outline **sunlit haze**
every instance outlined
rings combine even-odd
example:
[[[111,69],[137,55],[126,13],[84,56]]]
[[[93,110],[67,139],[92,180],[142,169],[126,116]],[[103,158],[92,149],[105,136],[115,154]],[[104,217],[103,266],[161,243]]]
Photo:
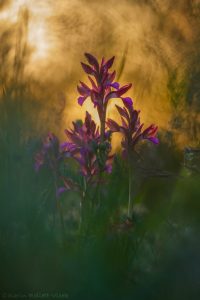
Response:
[[[84,52],[89,52],[100,58],[104,55],[107,59],[115,54],[114,68],[120,76],[120,83],[125,84],[130,82],[134,84],[128,95],[133,97],[136,108],[142,108],[141,117],[147,124],[155,121],[161,129],[169,130],[171,115],[174,109],[170,101],[168,80],[172,69],[177,71],[178,81],[184,76],[184,72],[189,68],[192,55],[193,44],[198,37],[197,30],[184,2],[178,1],[176,7],[171,5],[172,1],[149,1],[149,5],[144,1],[91,1],[77,0],[69,1],[60,0],[56,1],[48,0],[44,1],[40,0],[14,0],[5,2],[0,12],[1,27],[4,28],[4,24],[16,24],[21,22],[20,15],[25,9],[28,15],[27,30],[27,39],[30,52],[26,67],[27,72],[35,79],[49,88],[43,89],[43,93],[51,91],[52,101],[56,102],[58,93],[64,93],[66,100],[66,107],[63,120],[63,128],[75,118],[83,118],[85,109],[92,112],[94,119],[99,120],[88,100],[81,110],[77,103],[77,94],[76,87],[79,81],[86,78],[79,62],[84,60]],[[115,112],[114,100],[108,108],[109,117]],[[196,7],[198,1],[194,1],[194,15]]]

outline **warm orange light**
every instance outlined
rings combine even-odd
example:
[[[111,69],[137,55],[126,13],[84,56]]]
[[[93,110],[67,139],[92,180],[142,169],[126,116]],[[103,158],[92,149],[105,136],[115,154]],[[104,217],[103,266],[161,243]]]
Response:
[[[28,44],[33,51],[31,58],[32,62],[36,60],[42,59],[47,57],[49,51],[52,45],[47,37],[49,36],[47,23],[46,19],[50,14],[50,7],[45,2],[45,5],[40,2],[33,1],[27,0],[13,0],[9,6],[4,10],[0,14],[0,20],[5,20],[13,24],[17,23],[19,20],[20,11],[23,9],[27,9],[30,15],[29,19],[27,36],[27,40]]]

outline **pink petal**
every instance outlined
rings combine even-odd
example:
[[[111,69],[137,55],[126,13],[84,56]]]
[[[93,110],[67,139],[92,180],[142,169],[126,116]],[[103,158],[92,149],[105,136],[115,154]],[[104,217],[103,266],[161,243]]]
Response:
[[[98,71],[99,67],[99,64],[96,58],[92,55],[88,53],[85,53],[85,55],[89,63],[90,64],[94,66],[97,71]]]
[[[90,75],[95,75],[96,73],[93,68],[86,64],[81,62],[82,67],[85,72]]]
[[[78,99],[78,103],[81,107],[86,99],[86,97],[82,96],[81,95]]]
[[[124,105],[128,107],[133,106],[133,102],[131,98],[129,97],[124,97],[126,98],[121,98],[124,104]]]
[[[104,65],[105,68],[108,69],[112,67],[115,57],[114,55],[112,58],[107,61]]]

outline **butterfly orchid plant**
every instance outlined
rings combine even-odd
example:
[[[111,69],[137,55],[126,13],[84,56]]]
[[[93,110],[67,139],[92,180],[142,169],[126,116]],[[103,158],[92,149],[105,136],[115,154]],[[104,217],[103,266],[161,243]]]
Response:
[[[60,174],[60,164],[65,164],[68,159],[76,161],[80,173],[84,179],[85,184],[90,185],[99,184],[100,175],[112,172],[113,158],[113,153],[111,156],[111,135],[116,132],[121,133],[122,137],[121,145],[123,157],[129,162],[132,152],[137,144],[142,140],[148,140],[155,144],[159,143],[158,139],[156,136],[158,127],[153,124],[144,129],[144,124],[141,123],[139,117],[140,111],[134,109],[132,98],[124,96],[130,89],[132,85],[131,83],[122,86],[115,80],[116,72],[110,70],[113,64],[115,56],[106,61],[103,57],[100,63],[92,54],[85,53],[87,64],[82,62],[81,64],[84,71],[88,76],[89,84],[82,81],[81,80],[77,88],[79,94],[78,103],[81,107],[87,99],[91,101],[98,113],[100,124],[100,129],[90,115],[86,110],[85,121],[76,121],[72,123],[72,129],[65,129],[66,138],[65,142],[59,143],[58,139],[54,134],[49,133],[43,142],[41,151],[36,154],[35,159],[35,168],[37,171],[44,165],[48,166],[56,175],[63,184],[57,188],[56,193],[57,199],[64,192],[71,189],[78,190],[83,189],[79,185],[69,178]],[[123,106],[115,106],[121,118],[121,122],[111,119],[107,119],[107,108],[112,98],[120,98]],[[128,217],[130,214],[130,204],[131,194],[129,190]]]

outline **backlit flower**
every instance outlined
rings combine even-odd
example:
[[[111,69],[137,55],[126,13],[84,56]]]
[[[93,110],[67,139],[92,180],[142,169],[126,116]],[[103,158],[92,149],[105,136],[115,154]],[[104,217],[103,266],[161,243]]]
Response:
[[[96,175],[103,171],[110,172],[112,164],[112,158],[109,154],[111,148],[109,140],[110,135],[110,131],[106,132],[106,140],[102,143],[100,138],[99,129],[96,124],[92,119],[90,114],[87,111],[84,123],[78,121],[73,123],[73,129],[65,130],[65,132],[68,138],[67,142],[63,143],[61,147],[65,151],[71,155],[79,164],[81,171],[82,175],[89,181]]]
[[[42,146],[41,150],[35,155],[35,170],[37,171],[41,170],[40,169],[43,165],[47,165],[49,167],[54,170],[56,170],[58,162],[59,161],[61,157],[60,154],[59,145],[59,141],[57,137],[52,133],[48,133],[46,137],[43,139]]]
[[[145,129],[143,129],[144,125],[143,123],[141,124],[139,116],[140,112],[140,111],[134,109],[132,100],[130,99],[129,104],[128,102],[124,102],[124,106],[123,108],[117,105],[116,106],[117,109],[121,117],[121,124],[120,124],[115,121],[111,119],[107,119],[107,125],[112,132],[118,132],[122,133],[123,137],[122,143],[123,153],[124,154],[129,154],[134,148],[137,143],[142,140],[148,140],[154,143],[154,144],[158,144],[159,142],[158,138],[156,136],[157,131],[158,127],[153,124],[148,127]]]
[[[97,109],[101,125],[100,132],[102,137],[105,133],[105,125],[107,105],[109,100],[113,98],[120,98],[125,101],[129,101],[129,98],[123,98],[122,96],[131,88],[132,84],[128,84],[121,87],[119,83],[114,81],[116,75],[116,71],[110,72],[109,70],[112,66],[114,61],[114,57],[110,58],[107,62],[103,57],[100,64],[95,57],[88,53],[84,53],[89,64],[81,63],[82,67],[86,74],[88,74],[88,78],[92,86],[90,86],[81,81],[77,88],[80,95],[78,99],[78,103],[82,106],[85,100],[90,97],[92,102]]]

